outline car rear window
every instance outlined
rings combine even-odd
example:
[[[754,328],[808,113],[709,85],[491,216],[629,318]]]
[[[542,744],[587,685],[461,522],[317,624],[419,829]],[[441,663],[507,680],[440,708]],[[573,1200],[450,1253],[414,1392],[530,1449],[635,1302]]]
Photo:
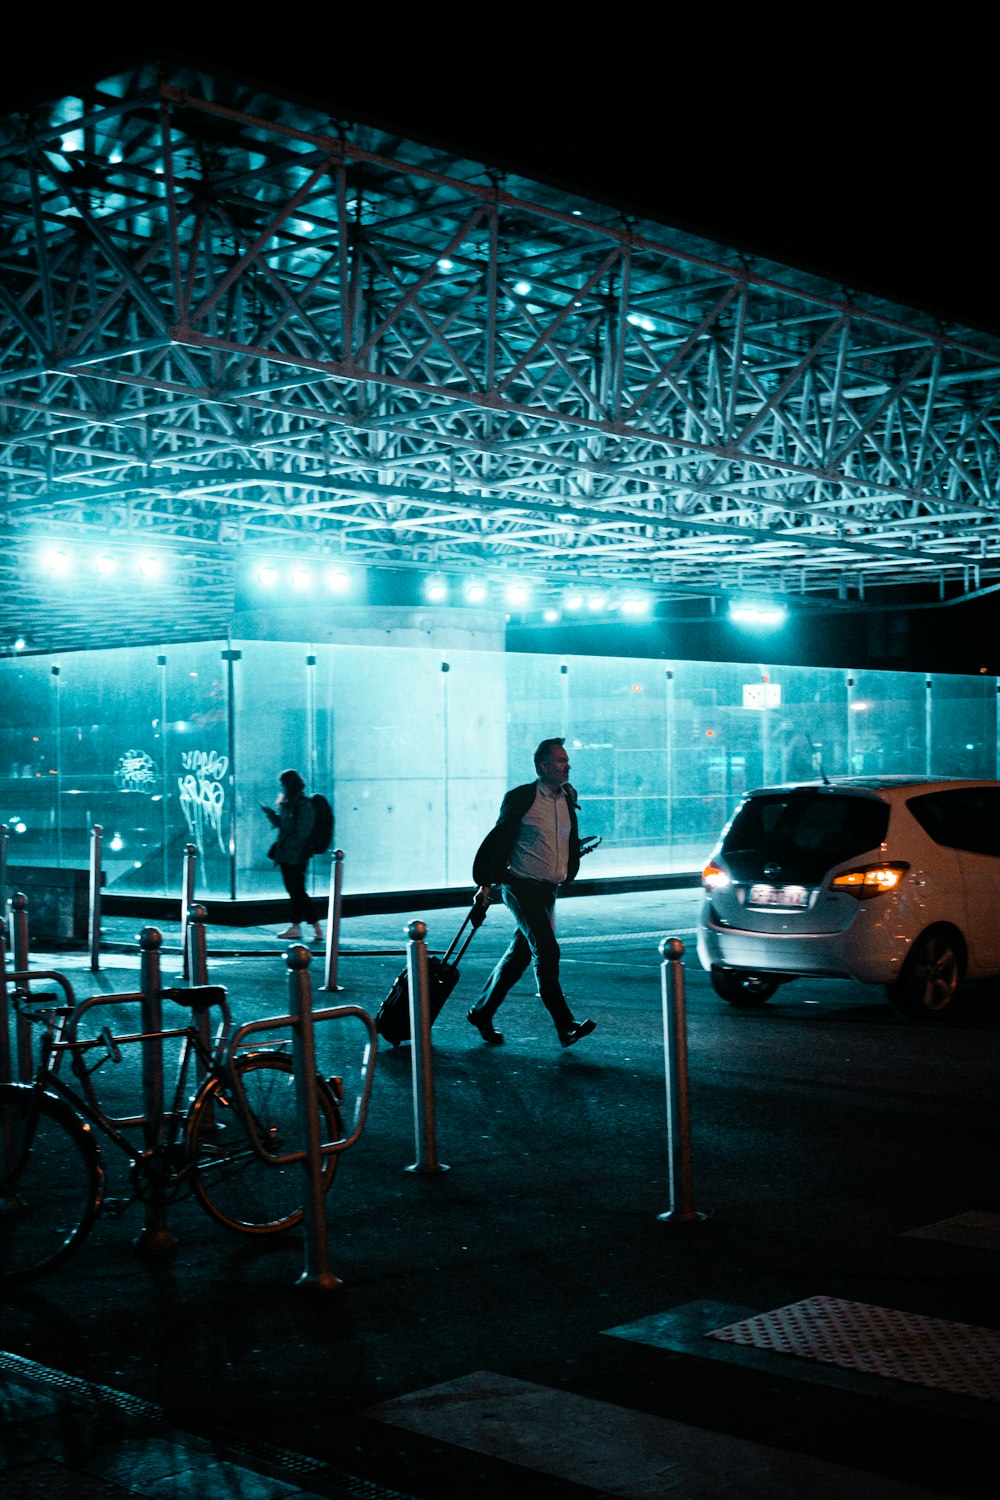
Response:
[[[1000,789],[989,787],[967,787],[928,793],[908,799],[907,807],[924,831],[937,843],[943,846],[1000,857]]]
[[[886,836],[890,806],[879,798],[838,793],[812,788],[752,796],[738,809],[721,847],[736,878],[755,878],[765,862],[780,863],[785,880],[795,878],[808,883],[817,883],[831,866],[878,848]]]

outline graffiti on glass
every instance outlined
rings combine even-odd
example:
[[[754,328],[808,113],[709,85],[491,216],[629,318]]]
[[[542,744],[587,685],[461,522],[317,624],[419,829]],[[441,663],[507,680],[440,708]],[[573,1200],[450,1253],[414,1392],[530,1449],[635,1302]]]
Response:
[[[152,758],[144,751],[128,749],[119,757],[114,774],[114,785],[119,791],[136,792],[149,796],[153,793],[155,767]]]
[[[210,837],[214,835],[223,854],[227,853],[222,831],[222,817],[225,795],[224,778],[228,769],[229,758],[214,751],[193,750],[182,752],[183,774],[178,777],[179,798],[192,840],[196,846],[200,857],[205,855],[204,841],[206,834]]]

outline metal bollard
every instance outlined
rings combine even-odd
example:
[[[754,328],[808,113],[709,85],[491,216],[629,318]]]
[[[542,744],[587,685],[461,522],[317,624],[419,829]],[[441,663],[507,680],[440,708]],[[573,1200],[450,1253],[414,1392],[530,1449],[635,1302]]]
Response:
[[[181,906],[181,921],[182,973],[184,979],[189,982],[191,978],[189,964],[187,937],[188,914],[194,903],[195,879],[195,864],[197,857],[197,850],[195,845],[188,843],[185,848]]]
[[[209,984],[207,961],[207,939],[205,927],[207,911],[203,905],[195,904],[189,909],[187,923],[187,940],[188,970],[190,983],[195,986],[205,986]],[[208,1012],[204,1010],[193,1014],[193,1024],[207,1052],[211,1052],[211,1027]],[[196,1056],[196,1072],[199,1086],[207,1075],[207,1066],[200,1056]]]
[[[439,1174],[449,1169],[436,1160],[433,1066],[426,939],[427,927],[422,921],[413,921],[405,929],[409,939],[407,954],[407,970],[411,1033],[411,1059],[417,1160],[405,1170],[426,1175]]]
[[[93,825],[91,831],[88,933],[91,971],[97,973],[100,968],[101,903],[102,861],[102,825]]]
[[[162,986],[160,953],[163,936],[156,927],[146,927],[140,934],[140,975],[142,1040],[141,1045],[141,1061],[143,1112],[143,1138],[148,1161],[152,1169],[149,1183],[150,1191],[145,1203],[145,1226],[136,1243],[137,1250],[160,1252],[173,1249],[177,1242],[166,1225],[166,1191],[159,1169],[163,1159],[157,1154],[163,1145],[164,1103],[162,1017]]]
[[[323,990],[331,992],[342,992],[343,988],[337,982],[344,854],[342,850],[336,849],[332,855],[330,888],[328,901],[325,964]]]
[[[319,1109],[315,1081],[317,1076],[312,1011],[311,987],[308,970],[312,955],[304,944],[294,944],[287,949],[286,960],[289,970],[289,1009],[292,1021],[294,1079],[298,1119],[305,1149],[304,1167],[308,1178],[308,1187],[304,1207],[305,1253],[303,1272],[296,1285],[311,1290],[332,1290],[343,1284],[330,1270],[322,1176],[323,1164]]]
[[[15,972],[25,973],[29,970],[30,958],[28,900],[23,892],[17,892],[9,903],[12,938],[13,967]],[[30,1082],[34,1075],[33,1044],[31,1024],[23,1012],[18,1011],[15,1023],[18,1080],[23,1083]],[[30,981],[26,979],[17,982],[17,992],[26,997],[30,996]]]
[[[683,964],[684,943],[673,937],[660,943],[666,1090],[670,1209],[657,1217],[662,1221],[680,1223],[702,1222],[708,1216],[693,1207],[693,1193],[687,1055],[686,1019]]]

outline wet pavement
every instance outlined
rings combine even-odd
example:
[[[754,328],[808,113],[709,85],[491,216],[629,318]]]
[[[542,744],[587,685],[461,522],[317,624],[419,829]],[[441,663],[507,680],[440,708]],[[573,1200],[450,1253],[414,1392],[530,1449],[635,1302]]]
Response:
[[[849,984],[799,982],[760,1010],[737,1010],[716,999],[693,954],[694,890],[568,899],[559,904],[566,988],[577,1016],[596,1019],[596,1033],[564,1051],[527,978],[498,1013],[506,1045],[486,1048],[464,1016],[511,930],[506,912],[493,911],[462,963],[462,980],[433,1029],[437,1175],[408,1172],[417,1155],[410,1048],[379,1048],[366,1132],[340,1162],[326,1208],[335,1291],[302,1288],[303,1233],[255,1239],[226,1232],[186,1199],[168,1209],[177,1247],[157,1256],[135,1251],[143,1209],[100,1220],[66,1266],[5,1296],[0,1341],[0,1488],[5,1500],[31,1496],[510,1496],[861,1496],[980,1495],[997,1446],[1000,1212],[996,1118],[1000,1007],[983,995],[961,1027],[907,1027],[873,991]],[[674,934],[685,942],[694,1220],[663,1220],[670,1203],[659,941]],[[430,949],[444,949],[462,915],[451,910],[354,917],[343,924],[337,996],[321,992],[322,950],[313,959],[314,1004],[376,1007],[402,966],[408,920],[425,919]],[[209,980],[225,985],[238,1021],[287,1011],[288,972],[277,930],[209,927]],[[65,971],[79,996],[135,990],[137,923],[113,918],[97,975],[84,954],[35,954],[37,965]],[[349,1103],[358,1085],[364,1036],[357,1022],[332,1020],[317,1028],[320,1071],[342,1075]],[[165,983],[180,980],[179,933],[163,923]]]

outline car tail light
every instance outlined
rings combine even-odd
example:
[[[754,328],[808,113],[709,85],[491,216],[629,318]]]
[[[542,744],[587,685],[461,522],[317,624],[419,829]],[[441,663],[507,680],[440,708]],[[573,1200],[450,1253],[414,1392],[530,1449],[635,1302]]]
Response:
[[[724,889],[731,884],[731,878],[725,870],[712,860],[703,869],[701,877],[702,885],[706,891],[714,891]]]
[[[909,867],[907,862],[888,862],[860,867],[835,876],[831,882],[831,889],[844,892],[860,899],[866,899],[896,889]]]

